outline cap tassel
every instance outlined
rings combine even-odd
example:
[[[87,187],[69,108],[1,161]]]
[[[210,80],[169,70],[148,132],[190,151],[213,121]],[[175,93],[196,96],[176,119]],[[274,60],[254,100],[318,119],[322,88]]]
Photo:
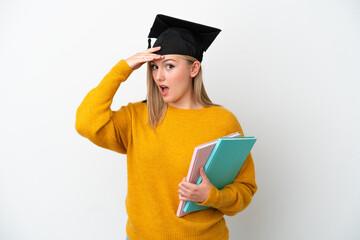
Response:
[[[148,48],[151,48],[151,38],[148,38]]]

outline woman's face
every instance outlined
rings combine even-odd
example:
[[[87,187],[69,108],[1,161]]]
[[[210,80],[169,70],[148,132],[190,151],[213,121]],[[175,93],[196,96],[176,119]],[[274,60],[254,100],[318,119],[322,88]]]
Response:
[[[192,65],[186,60],[181,58],[176,55],[164,55],[166,58],[157,60],[151,62],[152,75],[154,80],[157,85],[160,92],[163,98],[163,100],[173,106],[184,106],[189,105],[190,101],[193,101],[192,76],[192,71],[191,73]]]

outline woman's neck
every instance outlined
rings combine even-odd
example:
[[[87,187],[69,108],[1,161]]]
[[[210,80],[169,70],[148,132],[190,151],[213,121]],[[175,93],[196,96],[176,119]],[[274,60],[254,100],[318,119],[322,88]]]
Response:
[[[188,97],[189,98],[182,98],[181,101],[167,103],[173,107],[183,109],[199,109],[203,108],[203,105],[198,102],[193,94],[189,94]]]
[[[200,109],[204,107],[204,106],[197,102],[196,103],[194,102],[190,102],[186,104],[172,103],[168,103],[168,105],[169,105],[176,108],[183,109]]]

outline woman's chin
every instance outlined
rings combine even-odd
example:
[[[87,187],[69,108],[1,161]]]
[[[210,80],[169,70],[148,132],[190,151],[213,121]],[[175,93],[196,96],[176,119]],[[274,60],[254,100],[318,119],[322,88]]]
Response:
[[[171,98],[170,100],[167,96],[163,96],[163,101],[168,104],[173,102]]]

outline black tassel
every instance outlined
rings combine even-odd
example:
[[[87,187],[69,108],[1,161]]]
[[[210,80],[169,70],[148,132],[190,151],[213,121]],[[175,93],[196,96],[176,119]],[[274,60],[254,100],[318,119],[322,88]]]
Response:
[[[151,38],[148,38],[148,49],[151,48]]]

